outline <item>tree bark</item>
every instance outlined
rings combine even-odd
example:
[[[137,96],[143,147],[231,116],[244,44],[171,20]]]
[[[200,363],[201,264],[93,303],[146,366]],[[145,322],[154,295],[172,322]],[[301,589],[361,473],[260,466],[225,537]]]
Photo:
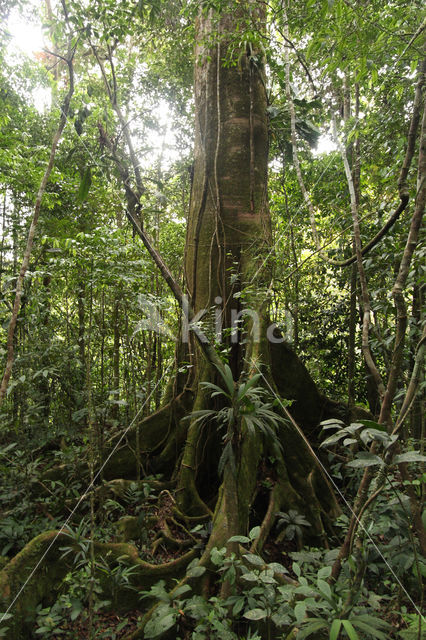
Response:
[[[198,16],[195,76],[195,101],[196,105],[194,174],[186,243],[185,271],[187,286],[195,313],[217,307],[223,330],[231,328],[231,314],[242,311],[241,295],[245,288],[253,284],[255,273],[257,294],[267,282],[260,280],[258,270],[270,250],[270,221],[267,205],[267,180],[268,132],[265,90],[260,62],[253,62],[258,53],[250,50],[241,53],[237,65],[224,66],[230,34],[236,29],[235,16],[223,15],[216,25],[211,12]],[[242,350],[238,340],[230,338],[225,332],[224,340],[231,350],[230,365],[236,379],[241,372]],[[218,33],[215,44],[207,46],[216,28]],[[255,306],[256,302],[251,294],[247,303]],[[213,323],[210,315],[210,329]]]
[[[240,14],[214,16],[212,12],[200,12],[196,23],[195,110],[195,153],[193,183],[186,240],[185,277],[192,307],[208,337],[217,342],[227,357],[235,382],[245,375],[263,372],[262,384],[271,392],[296,401],[309,396],[308,411],[304,411],[301,401],[295,414],[304,420],[309,413],[308,428],[312,431],[321,419],[325,403],[308,373],[295,354],[269,324],[268,308],[269,258],[272,253],[270,220],[267,198],[268,127],[267,106],[262,57],[254,45],[247,43],[235,64],[226,62],[232,34],[238,31],[238,20],[242,17],[243,7]],[[279,482],[286,484],[286,489],[276,493],[282,497],[278,508],[297,506],[314,520],[315,535],[320,539],[328,516],[339,511],[328,481],[302,432],[293,421],[281,436],[285,453]],[[225,543],[230,536],[248,531],[250,506],[255,492],[257,471],[262,457],[270,453],[260,437],[254,442],[243,432],[235,478],[227,468],[213,514],[213,531],[208,547]],[[193,422],[189,427],[178,477],[178,501],[182,510],[192,514],[209,513],[207,505],[212,479],[208,471],[221,447],[218,435]],[[195,396],[194,409],[212,408],[212,402],[199,383],[207,380],[219,382],[202,358],[197,345],[190,343],[190,350],[193,354],[192,388]],[[246,2],[245,9],[251,8],[260,29],[263,18],[262,9]],[[210,453],[210,465],[205,465],[204,450]],[[311,473],[314,482],[309,488],[306,479]]]

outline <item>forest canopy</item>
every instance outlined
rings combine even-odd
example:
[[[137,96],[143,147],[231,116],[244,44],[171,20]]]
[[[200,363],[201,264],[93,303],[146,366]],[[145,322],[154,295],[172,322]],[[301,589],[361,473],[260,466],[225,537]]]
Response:
[[[0,4],[0,362],[0,637],[14,639],[46,638],[315,639],[422,639],[426,546],[424,499],[425,351],[423,216],[426,196],[425,23],[421,2],[361,0],[138,0],[46,0],[42,2],[13,0]]]

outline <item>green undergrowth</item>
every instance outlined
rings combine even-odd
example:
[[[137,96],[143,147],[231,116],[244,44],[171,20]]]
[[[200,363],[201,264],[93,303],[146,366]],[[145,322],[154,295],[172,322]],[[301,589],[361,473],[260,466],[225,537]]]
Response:
[[[336,584],[330,582],[331,569],[348,526],[348,511],[334,522],[335,536],[330,539],[330,550],[308,547],[311,524],[305,514],[292,509],[277,512],[269,536],[260,553],[254,551],[260,539],[261,505],[257,503],[251,514],[252,529],[248,535],[230,538],[231,546],[213,547],[208,562],[199,563],[211,532],[211,520],[198,523],[180,518],[173,495],[159,476],[148,476],[141,481],[119,480],[97,484],[94,490],[95,528],[92,533],[86,499],[81,510],[71,514],[81,490],[81,480],[70,474],[70,482],[43,479],[37,462],[13,447],[5,448],[4,484],[0,496],[0,576],[15,577],[9,584],[13,593],[18,593],[22,575],[15,576],[19,562],[31,551],[31,562],[22,568],[27,574],[38,559],[33,537],[45,544],[70,514],[69,525],[62,531],[60,545],[51,551],[57,564],[43,563],[42,574],[56,585],[38,601],[25,591],[0,625],[0,637],[22,640],[29,638],[126,638],[172,638],[178,640],[242,639],[325,640],[418,640],[421,636],[422,582],[426,575],[426,566],[411,528],[409,500],[405,494],[406,487],[394,465],[387,466],[387,483],[374,504],[374,516],[359,540],[366,569],[362,583],[354,593],[355,559],[350,555]],[[367,458],[360,447],[374,437],[384,440],[386,435],[362,424],[350,426],[354,442],[341,445],[342,438],[348,435],[342,427],[324,442],[333,479],[348,498],[354,492],[363,469],[361,462],[381,465],[380,458]],[[149,568],[177,561],[187,553],[192,555],[178,571],[162,578],[159,573],[144,581],[138,580],[138,562],[150,563]],[[416,473],[419,455],[408,451],[406,461],[414,467],[410,485],[420,494],[423,477]],[[23,602],[31,605],[26,614],[32,621],[23,625],[22,636],[11,631],[18,609],[21,616]],[[97,547],[95,562],[91,564],[91,538]],[[92,596],[92,621],[89,633],[89,592]],[[107,552],[108,545],[117,548],[112,562]],[[0,613],[6,610],[12,595],[0,605]],[[269,484],[259,483],[260,491],[272,489]]]

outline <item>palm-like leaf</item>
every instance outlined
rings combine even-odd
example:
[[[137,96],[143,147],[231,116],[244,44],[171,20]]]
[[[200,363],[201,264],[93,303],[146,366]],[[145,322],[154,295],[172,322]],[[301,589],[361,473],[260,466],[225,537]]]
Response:
[[[278,428],[286,421],[274,411],[272,403],[267,401],[267,394],[264,388],[260,386],[256,386],[262,374],[256,374],[246,381],[238,385],[234,382],[231,369],[227,364],[222,368],[216,367],[224,383],[224,388],[210,382],[202,382],[202,388],[210,391],[210,397],[223,396],[227,401],[228,406],[215,411],[206,409],[193,412],[188,418],[195,422],[202,422],[208,419],[214,419],[218,426],[226,430],[223,436],[224,448],[219,461],[218,475],[222,475],[226,465],[230,464],[235,474],[235,453],[233,447],[236,441],[236,437],[241,426],[245,426],[248,436],[253,437],[258,431],[269,441],[275,453],[279,453],[281,449],[281,444],[277,434]]]
[[[234,381],[231,369],[230,369],[229,365],[225,364],[223,370],[215,365],[226,386],[226,388],[230,397],[234,396],[235,388]]]

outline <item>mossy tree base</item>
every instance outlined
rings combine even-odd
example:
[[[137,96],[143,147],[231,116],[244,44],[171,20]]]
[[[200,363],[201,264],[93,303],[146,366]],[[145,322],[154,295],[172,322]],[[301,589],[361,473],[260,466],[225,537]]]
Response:
[[[72,567],[72,553],[64,557],[63,548],[75,546],[69,535],[60,531],[50,531],[39,535],[27,544],[0,572],[0,593],[3,603],[3,612],[11,605],[12,618],[2,623],[8,630],[8,637],[21,640],[31,637],[31,632],[34,628],[35,611],[39,604],[52,604],[63,580]],[[131,583],[135,590],[125,590],[117,597],[109,585],[107,575],[103,573],[97,576],[100,580],[106,597],[112,595],[114,609],[123,612],[133,609],[140,604],[138,592],[149,588],[162,578],[171,585],[173,579],[183,575],[188,564],[196,555],[196,550],[189,550],[179,557],[169,562],[156,565],[142,560],[135,546],[128,543],[104,543],[94,542],[95,557],[104,559],[112,567],[119,561],[136,568],[131,578]]]
[[[213,367],[203,359],[202,351],[190,342],[182,361],[189,359],[191,364],[189,378],[170,387],[165,406],[127,431],[120,439],[108,444],[102,471],[108,487],[99,491],[125,491],[125,481],[143,475],[162,474],[175,492],[168,494],[169,505],[152,542],[154,552],[161,542],[178,552],[177,560],[158,565],[142,561],[136,547],[126,542],[106,544],[94,543],[95,552],[114,564],[121,555],[137,570],[132,578],[137,589],[145,589],[163,577],[167,580],[181,576],[190,560],[199,554],[203,565],[210,563],[210,550],[215,546],[223,547],[234,534],[246,534],[251,526],[260,525],[260,535],[255,544],[259,553],[272,532],[277,511],[296,509],[309,520],[311,540],[323,545],[339,510],[332,488],[308,441],[315,434],[319,422],[341,410],[322,397],[306,369],[288,345],[267,342],[268,315],[265,303],[270,282],[271,228],[267,199],[268,132],[267,99],[260,51],[251,45],[241,52],[237,65],[222,65],[233,34],[238,33],[238,20],[244,17],[244,2],[234,14],[215,16],[212,10],[200,11],[196,25],[195,111],[196,123],[194,172],[185,251],[186,287],[193,311],[212,310],[220,299],[222,319],[229,365],[236,383],[261,371],[266,375],[259,384],[273,388],[281,398],[293,400],[291,419],[278,431],[283,453],[278,455],[258,434],[252,437],[240,430],[235,473],[228,467],[220,479],[217,472],[223,437],[212,420],[207,426],[186,419],[195,408],[220,408],[215,399],[205,394],[202,382],[220,382]],[[16,637],[25,638],[25,612],[33,611],[38,603],[48,601],[70,569],[59,548],[73,542],[64,532],[49,532],[34,539],[0,572],[0,591],[8,604],[20,593],[13,607]],[[193,524],[211,520],[211,532],[203,554],[199,549],[185,550]],[[243,322],[237,327],[238,341],[231,340],[232,315],[250,310],[258,315],[260,325],[259,340],[250,334],[250,323]],[[137,521],[127,518],[117,525],[121,539],[130,540],[137,534]],[[262,28],[264,7],[261,3],[250,3],[250,18]],[[173,533],[172,522],[175,516],[186,529],[185,543]],[[215,333],[210,325],[205,334]],[[267,474],[268,486],[262,485]]]

